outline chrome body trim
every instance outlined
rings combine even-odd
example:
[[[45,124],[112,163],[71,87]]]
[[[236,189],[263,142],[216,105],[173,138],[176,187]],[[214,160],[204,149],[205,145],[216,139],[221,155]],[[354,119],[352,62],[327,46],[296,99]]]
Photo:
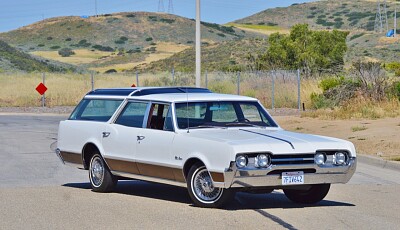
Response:
[[[57,156],[64,165],[65,165],[65,162],[61,155],[61,151],[58,147],[55,151],[55,152]]]
[[[327,183],[331,184],[336,183],[347,183],[355,172],[357,161],[355,157],[349,159],[348,165],[342,166],[319,166],[315,164],[281,165],[271,165],[270,167],[263,169],[237,169],[236,164],[232,164],[232,167],[225,170],[224,174],[225,182],[216,184],[213,186],[218,187],[222,186],[226,188],[261,187],[266,187],[271,186],[282,187],[281,179],[282,179],[281,173],[268,175],[271,172],[275,170],[286,170],[290,171],[297,170],[301,171],[307,169],[315,170],[315,173],[304,173],[304,177],[305,185],[310,184],[320,184]]]
[[[134,179],[139,180],[150,182],[165,184],[182,187],[186,188],[187,186],[187,184],[183,182],[173,181],[171,180],[158,178],[140,175],[123,172],[117,171],[111,171],[112,174],[118,176]]]

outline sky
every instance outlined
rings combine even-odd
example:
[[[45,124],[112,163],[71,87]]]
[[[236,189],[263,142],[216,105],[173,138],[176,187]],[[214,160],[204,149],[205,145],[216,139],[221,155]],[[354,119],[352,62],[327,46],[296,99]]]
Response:
[[[146,11],[153,12],[158,12],[159,0],[0,0],[0,32],[5,32],[11,30],[48,18],[60,16],[72,16],[95,15],[95,6],[97,2],[97,10],[98,14],[102,14],[118,12]],[[269,8],[288,6],[295,3],[309,2],[313,0],[304,0],[300,1],[292,0],[201,0],[201,20],[204,21],[222,24],[251,15]],[[169,1],[173,1],[174,14],[190,18],[195,18],[195,4],[196,0],[163,0],[164,8],[168,10]]]

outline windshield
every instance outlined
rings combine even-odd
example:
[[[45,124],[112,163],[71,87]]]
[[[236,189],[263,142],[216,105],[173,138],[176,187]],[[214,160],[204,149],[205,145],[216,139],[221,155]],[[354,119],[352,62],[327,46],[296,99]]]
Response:
[[[246,127],[250,126],[273,127],[277,127],[277,125],[258,102],[250,101],[221,101],[217,102],[214,101],[210,102],[203,102],[175,103],[175,110],[178,128],[182,129],[193,128],[225,127]]]

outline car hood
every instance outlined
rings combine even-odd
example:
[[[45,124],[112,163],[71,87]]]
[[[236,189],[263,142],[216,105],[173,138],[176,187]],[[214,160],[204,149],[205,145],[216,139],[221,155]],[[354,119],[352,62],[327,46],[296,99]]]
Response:
[[[318,150],[349,150],[354,157],[355,155],[354,145],[350,142],[340,139],[322,136],[298,133],[286,131],[280,128],[274,129],[253,128],[243,127],[244,128],[213,129],[191,130],[190,136],[225,143],[232,147],[236,153],[253,152],[270,152],[274,154],[310,153],[313,153]]]

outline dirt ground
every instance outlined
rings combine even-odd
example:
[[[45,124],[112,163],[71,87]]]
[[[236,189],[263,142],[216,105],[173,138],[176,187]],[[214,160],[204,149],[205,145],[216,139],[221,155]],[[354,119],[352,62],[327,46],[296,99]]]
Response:
[[[302,118],[298,116],[275,116],[274,118],[282,128],[292,131],[304,133],[308,133],[335,137],[351,141],[355,144],[358,153],[379,156],[390,159],[400,159],[400,118],[387,118],[375,120],[323,120],[312,118]]]

